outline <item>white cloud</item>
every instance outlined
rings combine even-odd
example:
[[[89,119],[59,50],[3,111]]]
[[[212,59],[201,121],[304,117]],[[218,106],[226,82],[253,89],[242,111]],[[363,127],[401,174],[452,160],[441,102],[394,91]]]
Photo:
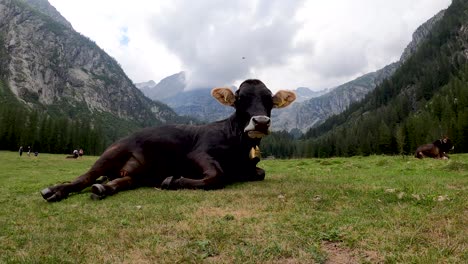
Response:
[[[325,1],[307,0],[284,1],[280,0],[235,0],[231,1],[203,0],[192,1],[188,0],[136,0],[131,2],[122,0],[49,0],[73,26],[76,30],[89,37],[118,61],[133,81],[140,82],[152,79],[156,81],[174,73],[184,70],[188,72],[193,87],[237,84],[245,78],[260,78],[273,90],[305,86],[317,89],[336,86],[368,72],[376,70],[398,59],[415,29],[425,21],[450,4],[451,0],[353,0],[329,0]]]

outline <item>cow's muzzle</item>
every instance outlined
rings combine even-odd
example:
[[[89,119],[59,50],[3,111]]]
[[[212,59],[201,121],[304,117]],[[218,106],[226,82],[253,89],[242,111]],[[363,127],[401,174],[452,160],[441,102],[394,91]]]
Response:
[[[269,130],[271,123],[271,119],[267,116],[252,116],[247,126],[245,127],[244,132],[246,132],[250,138],[261,138],[264,136],[269,134]]]

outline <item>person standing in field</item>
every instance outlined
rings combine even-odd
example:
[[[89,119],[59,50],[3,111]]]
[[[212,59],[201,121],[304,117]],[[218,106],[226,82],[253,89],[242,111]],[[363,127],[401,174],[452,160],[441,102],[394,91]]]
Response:
[[[28,156],[30,156],[31,151],[31,147],[29,145],[28,147]]]
[[[23,152],[23,146],[20,146],[19,151],[20,158],[22,156]]]

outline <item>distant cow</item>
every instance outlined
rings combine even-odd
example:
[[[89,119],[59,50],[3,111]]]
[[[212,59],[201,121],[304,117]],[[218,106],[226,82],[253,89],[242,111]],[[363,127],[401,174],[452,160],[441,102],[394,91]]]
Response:
[[[421,159],[425,157],[429,157],[439,159],[447,159],[450,157],[446,154],[451,150],[453,150],[454,147],[451,141],[448,137],[444,137],[441,139],[439,139],[430,144],[427,144],[420,146],[416,149],[415,156],[416,157]]]
[[[212,90],[212,96],[218,100],[222,105],[235,107],[235,113],[225,120],[203,125],[169,125],[144,129],[111,145],[94,164],[89,171],[78,177],[72,182],[49,187],[41,191],[43,198],[50,202],[59,201],[65,198],[72,192],[78,192],[91,185],[92,199],[100,199],[126,189],[135,188],[139,186],[153,186],[165,189],[212,189],[221,188],[227,184],[242,181],[254,181],[263,180],[265,176],[265,171],[257,166],[258,158],[252,159],[249,154],[258,147],[263,136],[268,134],[271,123],[270,118],[272,108],[283,108],[292,103],[296,98],[293,92],[281,90],[274,95],[260,80],[245,80],[234,94],[229,88],[216,88]],[[97,181],[100,176],[106,176],[111,180],[104,185]]]
[[[73,155],[66,156],[66,159],[77,159],[79,157],[78,150],[74,150],[73,153]]]

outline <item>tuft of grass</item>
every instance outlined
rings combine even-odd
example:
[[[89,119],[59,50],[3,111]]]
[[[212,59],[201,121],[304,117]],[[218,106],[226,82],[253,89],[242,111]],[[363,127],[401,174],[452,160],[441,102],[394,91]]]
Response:
[[[14,152],[0,152],[0,263],[176,263],[324,263],[349,259],[363,263],[468,263],[468,212],[468,154],[451,155],[451,160],[418,159],[398,156],[378,156],[343,158],[316,159],[267,160],[258,164],[268,172],[265,181],[233,184],[221,190],[208,191],[194,190],[164,191],[149,187],[123,192],[100,201],[90,200],[89,188],[58,203],[46,203],[38,192],[47,186],[71,180],[86,171],[98,157],[86,157],[76,160],[67,160],[64,155],[41,154],[37,157],[19,156]]]
[[[459,171],[464,172],[468,171],[468,164],[464,162],[456,161],[451,161],[453,162],[449,162],[446,166],[445,164],[445,169],[449,171]]]

